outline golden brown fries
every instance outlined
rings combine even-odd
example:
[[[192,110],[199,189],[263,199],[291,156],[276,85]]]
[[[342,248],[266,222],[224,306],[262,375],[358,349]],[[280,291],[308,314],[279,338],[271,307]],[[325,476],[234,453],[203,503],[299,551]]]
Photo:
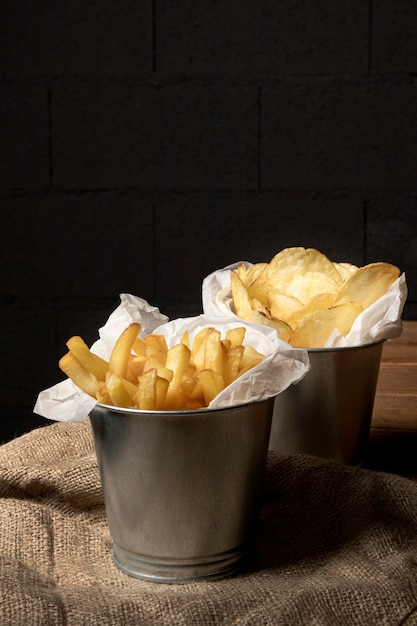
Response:
[[[344,336],[349,332],[354,321],[361,312],[380,298],[400,275],[400,270],[396,266],[381,262],[359,267],[349,263],[338,263],[330,261],[325,255],[313,248],[294,247],[284,249],[273,257],[269,263],[257,263],[248,268],[242,264],[231,272],[231,288],[235,313],[242,319],[274,327],[281,338],[293,346],[306,349],[323,347],[335,328]]]
[[[73,337],[66,343],[69,350],[59,361],[59,367],[78,387],[101,403],[121,407],[145,410],[187,410],[204,408],[225,388],[245,372],[262,362],[265,357],[252,347],[243,345],[246,328],[238,327],[228,330],[222,340],[220,331],[212,327],[205,328],[197,334],[191,346],[187,331],[178,343],[169,349],[163,335],[151,334],[143,338],[139,337],[140,327],[139,323],[132,323],[121,333],[114,346],[108,362],[92,353],[80,337]]]

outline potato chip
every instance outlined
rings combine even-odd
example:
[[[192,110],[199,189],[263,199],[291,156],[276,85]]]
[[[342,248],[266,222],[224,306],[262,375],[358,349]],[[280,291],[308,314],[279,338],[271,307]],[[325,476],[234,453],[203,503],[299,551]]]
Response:
[[[292,346],[300,348],[322,348],[336,328],[344,337],[348,333],[354,320],[363,309],[358,303],[350,302],[344,304],[319,311],[311,314],[301,319],[300,323],[291,338],[290,342]]]
[[[317,294],[324,293],[332,293],[336,295],[339,289],[339,284],[331,277],[320,272],[307,270],[301,274],[286,275],[280,282],[281,288],[284,293],[295,298],[304,304],[308,304]]]
[[[264,271],[268,265],[267,263],[258,263],[254,264],[247,269],[246,276],[244,283],[248,290],[258,279],[261,280],[261,276]]]
[[[333,264],[339,273],[341,277],[343,282],[349,278],[351,274],[355,272],[358,268],[356,265],[350,263],[344,262],[339,263],[335,262],[333,262]]]
[[[237,269],[236,271],[239,277],[245,285],[247,270],[247,269],[245,265],[244,264],[240,264]]]
[[[334,304],[340,304],[351,301],[355,301],[360,303],[364,309],[371,305],[383,295],[391,284],[399,277],[401,271],[397,267],[387,263],[381,262],[376,262],[357,269],[344,283],[335,299]]]
[[[292,248],[287,248],[275,255],[268,265],[266,272],[268,277],[268,281],[277,288],[286,293],[291,293],[286,290],[285,285],[291,282],[294,277],[302,276],[309,272],[323,275],[328,278],[333,280],[336,285],[341,285],[342,281],[339,273],[332,263],[324,254],[313,248],[294,247]],[[292,293],[295,297],[297,297],[297,293]],[[327,289],[322,289],[322,291],[330,291]]]
[[[271,287],[267,280],[265,276],[262,276],[251,285],[247,290],[248,295],[251,301],[256,301],[260,303],[265,307],[269,307],[269,291]]]
[[[301,315],[304,308],[304,304],[294,296],[284,293],[277,289],[274,288],[269,291],[269,308],[271,316],[276,319],[284,321],[291,326],[292,324],[292,319]]]
[[[258,312],[253,310],[249,321],[254,322],[252,323],[262,324],[275,329],[280,337],[287,342],[292,333],[292,328],[285,322],[281,320],[277,319],[272,319]]]
[[[250,320],[252,312],[252,308],[249,296],[246,288],[244,284],[239,276],[235,271],[231,271],[231,286],[233,301],[234,306],[236,314],[241,318],[245,320]]]
[[[312,300],[301,309],[299,311],[295,311],[288,320],[292,327],[295,328],[299,325],[300,320],[307,316],[331,307],[334,301],[334,294],[330,293],[321,293],[316,295]]]

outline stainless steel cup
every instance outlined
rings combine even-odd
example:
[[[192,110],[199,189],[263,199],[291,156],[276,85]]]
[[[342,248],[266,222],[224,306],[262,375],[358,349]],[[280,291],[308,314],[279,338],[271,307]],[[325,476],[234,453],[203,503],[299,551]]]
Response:
[[[288,453],[304,453],[336,460],[346,464],[359,464],[363,459],[363,453],[368,440],[381,357],[383,341],[355,347],[309,349],[310,369],[304,378],[298,383],[293,385],[276,397],[269,446],[272,450]]]
[[[109,528],[113,543],[114,561],[120,569],[133,576],[159,582],[182,582],[197,579],[217,579],[237,573],[250,555],[254,546],[274,402],[272,398],[261,402],[213,410],[164,412],[123,409],[97,404],[90,416]]]

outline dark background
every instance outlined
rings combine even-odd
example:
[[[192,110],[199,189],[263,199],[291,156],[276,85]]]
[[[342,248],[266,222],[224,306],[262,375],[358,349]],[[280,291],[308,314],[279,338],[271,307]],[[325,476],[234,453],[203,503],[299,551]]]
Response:
[[[0,7],[0,241],[1,405],[0,442],[47,422],[31,413],[38,392],[63,378],[57,364],[69,336],[79,333],[90,344],[125,291],[143,297],[171,317],[201,313],[201,280],[210,272],[236,260],[267,261],[283,247],[297,245],[317,247],[334,260],[360,264],[381,260],[396,263],[406,274],[410,292],[403,319],[417,319],[417,239],[416,235],[417,181],[417,3],[401,0],[206,1],[184,0],[61,0],[5,0]]]

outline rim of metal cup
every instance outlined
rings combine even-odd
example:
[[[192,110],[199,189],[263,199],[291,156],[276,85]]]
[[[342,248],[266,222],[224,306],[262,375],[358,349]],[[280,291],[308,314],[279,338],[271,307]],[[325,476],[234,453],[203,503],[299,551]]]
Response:
[[[203,413],[208,413],[226,411],[237,410],[243,407],[248,407],[262,403],[272,399],[273,398],[263,398],[265,399],[219,407],[209,408],[211,407],[205,407],[198,409],[177,410],[173,409],[155,410],[139,409],[110,405],[98,402],[95,404],[92,410],[97,407],[105,409],[115,413],[121,413],[123,414],[130,413],[160,415],[173,414],[190,415],[194,414],[199,415]]]
[[[320,352],[334,352],[353,351],[372,347],[384,343],[387,339],[381,339],[376,341],[362,344],[358,344],[351,346],[337,346],[331,347],[309,348],[293,348],[294,350],[298,350],[317,353]]]

